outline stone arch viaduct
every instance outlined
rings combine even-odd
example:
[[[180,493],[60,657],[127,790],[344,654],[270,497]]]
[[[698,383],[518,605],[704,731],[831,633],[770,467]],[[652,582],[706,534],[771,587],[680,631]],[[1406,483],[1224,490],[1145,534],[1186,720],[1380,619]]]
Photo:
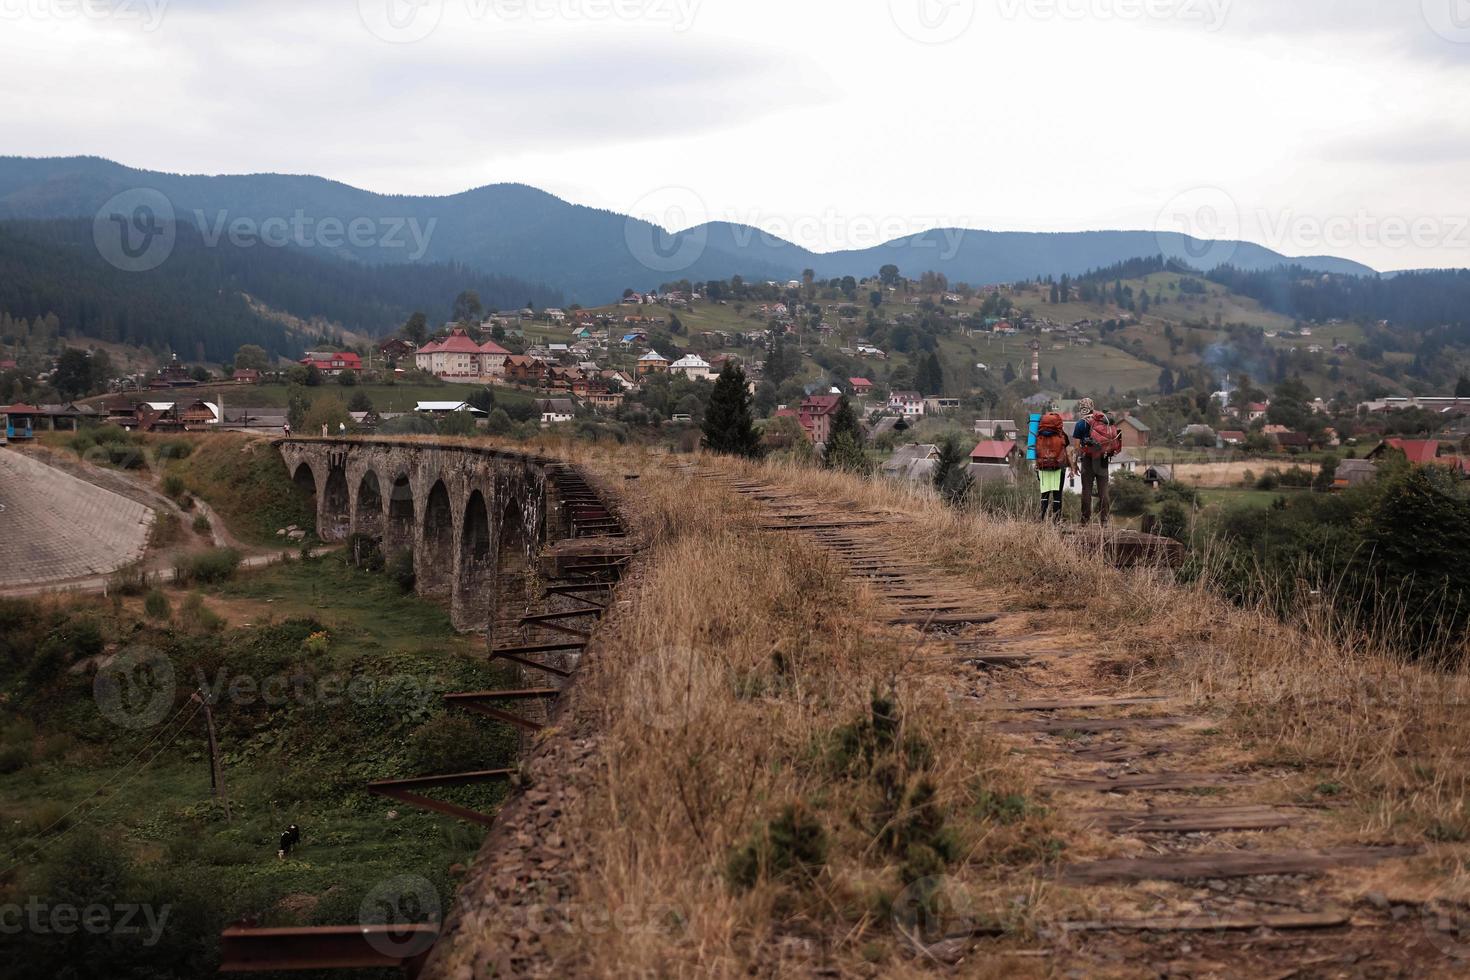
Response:
[[[386,439],[277,441],[294,484],[314,498],[318,538],[328,542],[345,540],[356,533],[380,540],[386,556],[411,552],[418,593],[449,599],[454,627],[467,631],[487,629],[494,621],[497,596],[505,595],[507,582],[523,579],[531,561],[548,538],[564,536],[564,529],[548,526],[548,515],[556,512],[551,476],[566,465],[553,459],[481,447]]]

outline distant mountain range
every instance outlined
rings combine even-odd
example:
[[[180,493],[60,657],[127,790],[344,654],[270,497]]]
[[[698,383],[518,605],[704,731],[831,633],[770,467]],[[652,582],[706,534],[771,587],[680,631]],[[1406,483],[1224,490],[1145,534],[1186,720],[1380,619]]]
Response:
[[[380,195],[319,177],[282,175],[190,176],[138,170],[96,157],[50,158],[0,157],[0,219],[92,219],[121,193],[124,210],[137,200],[139,188],[161,195],[177,220],[195,227],[207,243],[242,227],[249,234],[288,236],[293,245],[368,263],[459,263],[483,273],[542,284],[585,306],[611,302],[626,288],[645,289],[678,279],[796,279],[809,267],[820,278],[872,275],[889,263],[911,278],[930,270],[975,285],[1084,272],[1134,258],[1166,254],[1208,269],[1224,261],[1245,271],[1260,271],[1289,263],[1316,272],[1374,276],[1374,270],[1356,262],[1326,256],[1288,257],[1253,243],[1201,241],[1174,233],[1131,231],[1039,233],[938,229],[862,250],[816,253],[746,225],[714,222],[671,234],[643,220],[569,203],[524,184],[498,184],[443,197]]]

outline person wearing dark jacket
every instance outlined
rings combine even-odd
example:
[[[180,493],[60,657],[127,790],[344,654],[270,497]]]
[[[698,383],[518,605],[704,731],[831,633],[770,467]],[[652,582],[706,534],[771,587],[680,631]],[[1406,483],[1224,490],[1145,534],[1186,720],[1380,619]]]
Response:
[[[1096,410],[1093,400],[1089,398],[1082,398],[1076,408],[1078,420],[1074,428],[1073,441],[1077,453],[1081,458],[1081,522],[1084,526],[1090,522],[1093,510],[1093,494],[1097,495],[1099,520],[1101,525],[1106,526],[1110,515],[1110,501],[1108,471],[1108,458],[1099,452],[1089,452],[1089,448],[1097,446],[1092,436],[1089,420]]]

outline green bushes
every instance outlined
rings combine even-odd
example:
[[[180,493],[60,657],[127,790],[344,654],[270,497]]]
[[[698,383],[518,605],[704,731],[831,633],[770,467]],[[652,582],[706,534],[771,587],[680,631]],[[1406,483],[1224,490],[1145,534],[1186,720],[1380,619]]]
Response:
[[[145,614],[150,618],[158,620],[166,620],[170,618],[171,612],[171,607],[168,599],[164,592],[156,588],[146,594],[144,605]]]
[[[1121,516],[1129,517],[1141,515],[1148,509],[1152,496],[1148,486],[1143,480],[1132,474],[1120,472],[1112,475],[1110,479],[1110,499],[1112,512]]]
[[[207,515],[199,512],[194,518],[191,525],[194,532],[199,535],[207,536],[212,534],[212,526]]]
[[[234,576],[240,565],[241,559],[239,552],[231,548],[221,548],[186,557],[174,566],[174,582],[181,586],[197,584],[211,585],[227,581]]]
[[[799,803],[786,805],[776,817],[754,833],[746,843],[736,848],[727,859],[726,875],[731,884],[740,889],[751,889],[762,879],[798,878],[805,880],[815,876],[826,866],[827,835],[819,819]]]

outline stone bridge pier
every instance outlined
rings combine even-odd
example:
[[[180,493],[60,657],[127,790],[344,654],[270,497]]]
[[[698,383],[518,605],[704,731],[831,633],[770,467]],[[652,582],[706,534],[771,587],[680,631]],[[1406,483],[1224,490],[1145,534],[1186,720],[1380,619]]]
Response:
[[[493,625],[501,604],[525,605],[535,557],[548,538],[548,474],[561,464],[553,460],[480,447],[443,446],[427,442],[387,439],[337,440],[297,439],[277,442],[295,485],[314,500],[318,538],[332,543],[356,534],[379,540],[389,563],[405,552],[411,553],[418,593],[448,599],[456,629],[479,632]]]

